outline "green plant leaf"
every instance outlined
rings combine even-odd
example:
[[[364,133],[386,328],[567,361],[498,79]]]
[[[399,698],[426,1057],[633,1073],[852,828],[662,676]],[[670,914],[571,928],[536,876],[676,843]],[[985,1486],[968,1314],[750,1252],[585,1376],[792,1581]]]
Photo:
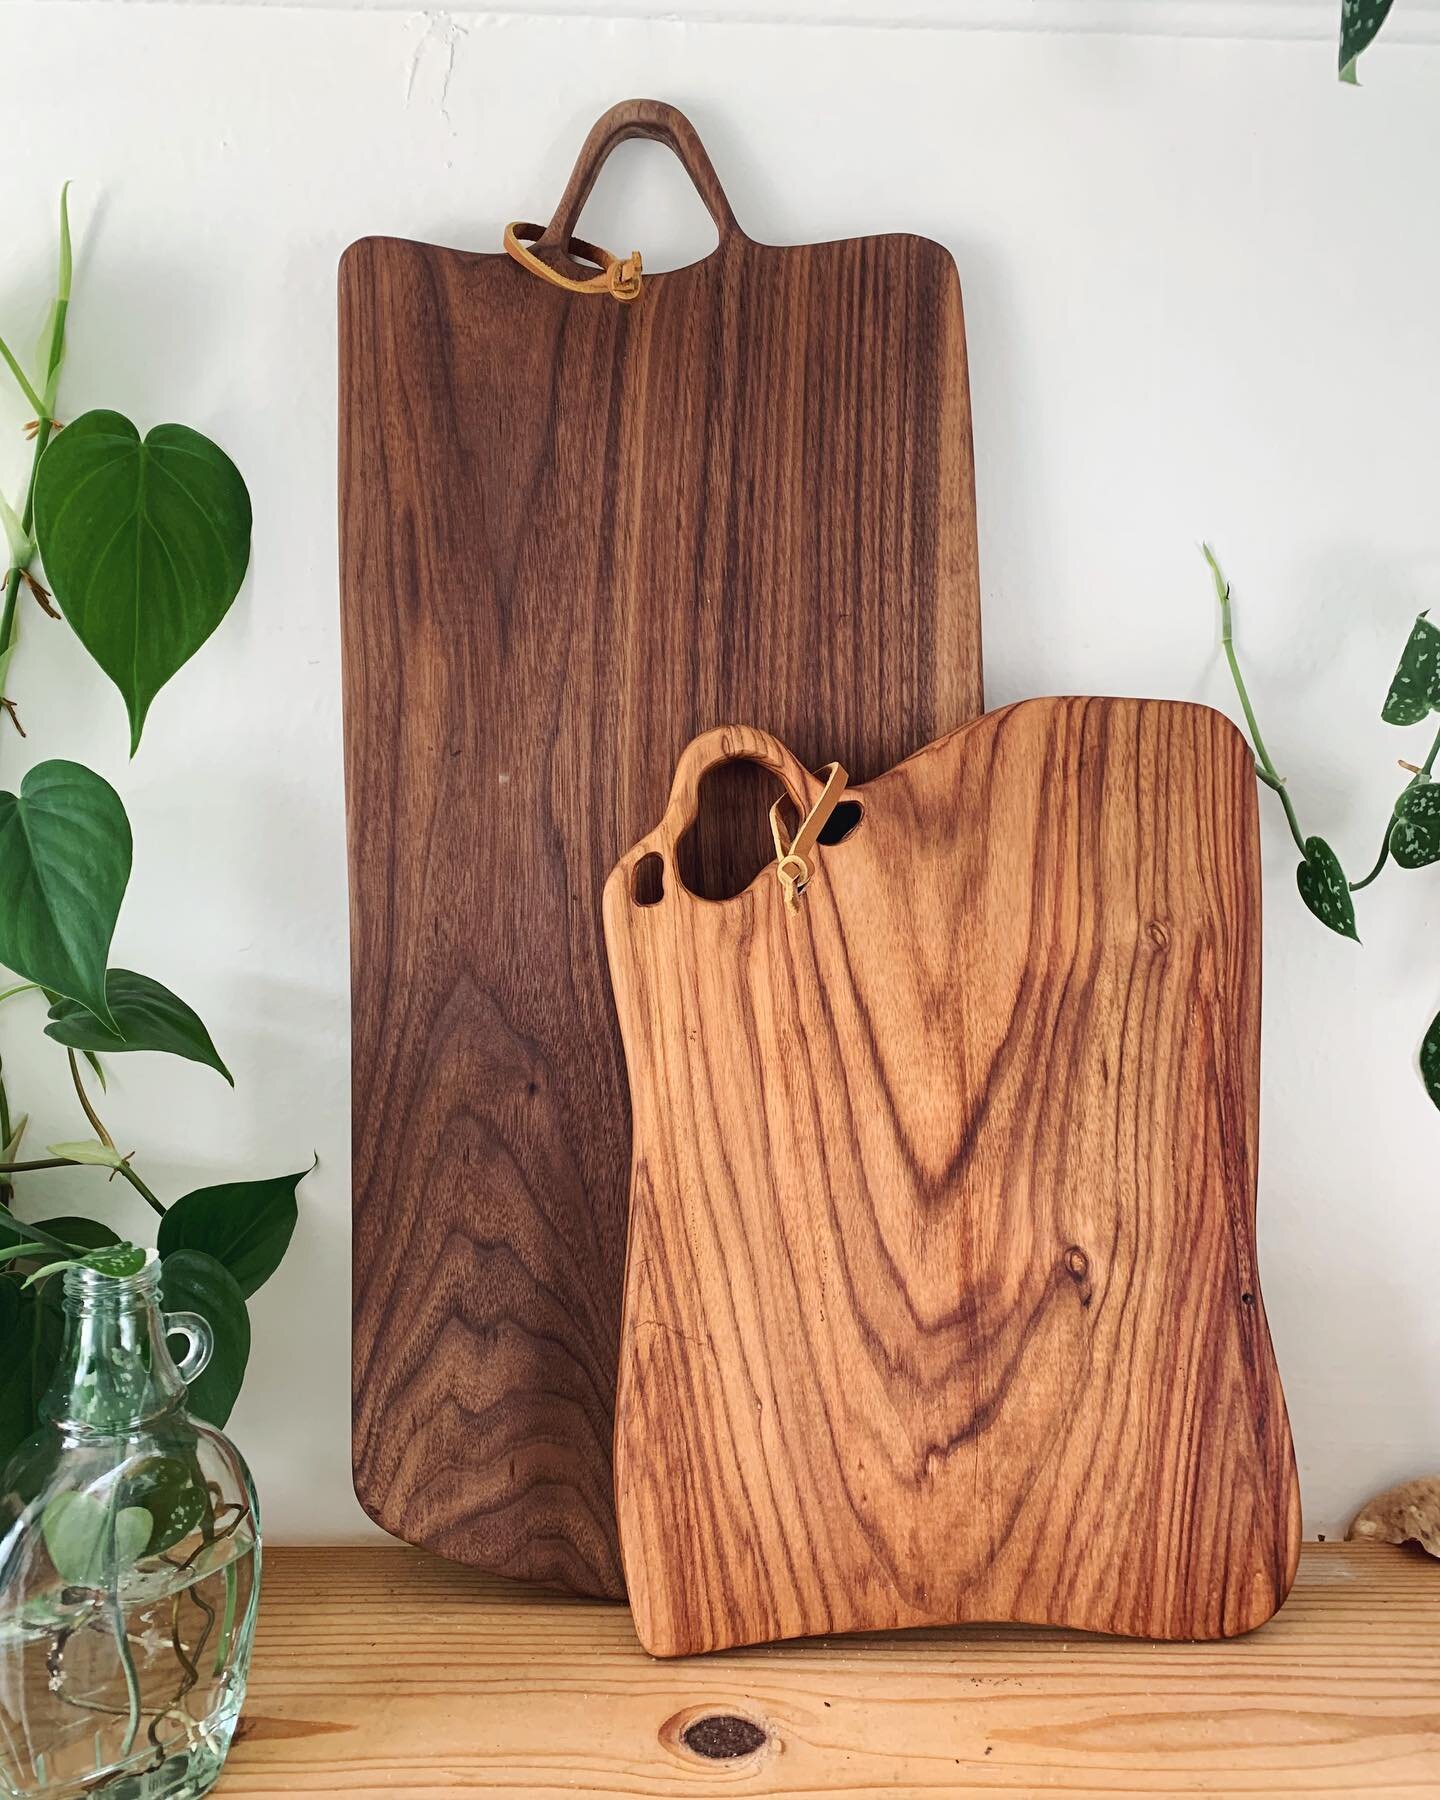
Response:
[[[0,791],[0,962],[26,979],[83,1004],[111,1026],[104,984],[110,942],[131,871],[132,839],[124,807],[114,789],[97,774],[74,762],[54,760],[35,765],[24,777],[18,795]]]
[[[256,1292],[278,1267],[291,1240],[298,1216],[296,1190],[308,1170],[276,1178],[221,1184],[193,1191],[174,1202],[161,1222],[157,1240],[162,1257],[182,1249],[203,1250],[227,1268],[247,1298]]]
[[[1440,630],[1423,611],[1417,618],[1404,647],[1393,679],[1382,708],[1382,721],[1393,725],[1406,726],[1422,722],[1432,711],[1440,711]]]
[[[39,1252],[47,1252],[47,1246],[41,1243],[30,1241],[23,1241],[16,1244],[9,1244],[0,1249],[0,1264],[20,1258],[32,1256]]]
[[[1418,780],[1399,795],[1394,808],[1395,821],[1390,834],[1390,852],[1398,866],[1409,869],[1418,869],[1440,860],[1440,783],[1427,780]]]
[[[1323,839],[1312,835],[1305,840],[1305,860],[1297,867],[1297,885],[1302,899],[1311,912],[1324,924],[1337,933],[1358,942],[1353,902],[1344,872],[1334,852]]]
[[[142,441],[134,424],[118,413],[95,410],[76,420],[50,446],[39,464],[35,510],[36,535],[48,580],[61,609],[88,651],[122,691],[130,720],[132,755],[155,695],[221,623],[243,581],[250,554],[251,506],[244,482],[231,460],[213,442],[181,424],[159,425]]]
[[[23,1283],[23,1288],[28,1290],[43,1282],[55,1274],[78,1266],[79,1258],[66,1258],[47,1263],[27,1276]]]
[[[1383,25],[1390,11],[1393,0],[1342,0],[1339,52],[1339,79],[1350,84],[1357,84],[1356,63],[1359,56],[1371,43]]]
[[[38,1242],[49,1255],[65,1257],[84,1247],[77,1242],[66,1241],[60,1233],[54,1232],[46,1225],[21,1222],[5,1207],[0,1206],[0,1246],[10,1248],[19,1243]]]
[[[1423,1038],[1419,1054],[1419,1065],[1424,1087],[1433,1104],[1440,1109],[1440,1014],[1432,1021]]]
[[[88,1052],[153,1051],[171,1054],[212,1067],[233,1086],[233,1078],[220,1058],[204,1024],[185,1002],[154,979],[126,970],[112,967],[106,975],[106,999],[118,1031],[112,1032],[82,1004],[61,997],[51,1008],[45,1034],[63,1045]]]
[[[189,1388],[188,1410],[220,1428],[226,1423],[240,1389],[250,1350],[250,1323],[243,1293],[231,1273],[214,1257],[198,1249],[179,1248],[162,1259],[161,1287],[166,1310],[196,1312],[208,1322],[214,1339],[212,1358]]]
[[[34,1229],[46,1232],[52,1241],[57,1240],[74,1249],[85,1251],[118,1245],[122,1241],[108,1226],[83,1216],[68,1215],[43,1221]]]
[[[83,1265],[109,1277],[123,1279],[139,1273],[146,1265],[148,1252],[144,1249],[123,1241],[118,1241],[114,1244],[88,1251],[80,1260]]]
[[[120,1572],[128,1568],[143,1554],[151,1536],[154,1522],[145,1506],[115,1507],[114,1500],[72,1489],[53,1496],[42,1514],[42,1530],[47,1550],[58,1574],[67,1584],[94,1589],[112,1585]]]
[[[0,1280],[0,1467],[33,1432],[38,1422],[37,1405],[50,1383],[61,1346],[63,1327],[61,1313],[34,1293],[22,1291],[14,1281]]]
[[[64,1141],[47,1146],[48,1153],[77,1163],[119,1169],[124,1159],[117,1150],[96,1140]]]
[[[151,1514],[153,1526],[143,1554],[156,1555],[171,1547],[197,1527],[209,1509],[209,1497],[185,1461],[175,1457],[156,1455],[146,1457],[128,1471],[123,1484],[123,1498],[127,1506],[142,1506]]]

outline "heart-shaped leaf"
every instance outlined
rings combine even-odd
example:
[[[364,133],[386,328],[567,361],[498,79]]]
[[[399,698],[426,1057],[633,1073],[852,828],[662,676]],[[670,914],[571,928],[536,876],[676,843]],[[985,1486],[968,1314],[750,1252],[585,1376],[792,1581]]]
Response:
[[[1419,1063],[1422,1080],[1428,1095],[1436,1107],[1440,1109],[1440,1015],[1436,1016],[1428,1028],[1420,1046]]]
[[[226,1267],[247,1299],[275,1272],[287,1249],[297,1221],[296,1188],[308,1170],[293,1174],[262,1180],[221,1184],[193,1191],[175,1202],[161,1221],[157,1241],[162,1258],[184,1248],[205,1251]]]
[[[152,1516],[144,1506],[115,1507],[113,1500],[74,1490],[59,1493],[46,1505],[42,1518],[42,1530],[47,1550],[58,1574],[65,1583],[92,1589],[111,1586],[144,1552],[153,1532]]]
[[[204,1487],[187,1463],[175,1457],[155,1455],[144,1458],[126,1473],[123,1496],[128,1506],[144,1506],[153,1519],[152,1530],[144,1549],[145,1555],[156,1555],[174,1545],[196,1528],[209,1510],[209,1497]]]
[[[1297,867],[1297,885],[1304,903],[1321,922],[1337,933],[1358,942],[1353,902],[1346,877],[1335,853],[1323,839],[1313,836],[1305,839],[1305,860]]]
[[[84,1005],[110,1026],[104,974],[111,940],[131,870],[132,842],[128,820],[118,794],[100,776],[74,762],[54,760],[35,765],[24,777],[18,795],[0,791],[0,962],[27,979]]]
[[[52,1240],[58,1240],[75,1249],[82,1251],[99,1249],[117,1245],[122,1241],[111,1229],[98,1221],[81,1216],[68,1215],[42,1221],[36,1229],[45,1231]]]
[[[250,1323],[243,1294],[233,1276],[215,1257],[197,1249],[181,1248],[162,1258],[161,1286],[167,1311],[195,1311],[209,1323],[214,1342],[210,1361],[189,1387],[187,1406],[192,1413],[222,1428],[238,1396],[250,1350]]]
[[[1422,612],[1417,618],[1405,645],[1394,677],[1382,708],[1382,719],[1391,725],[1406,726],[1422,722],[1432,711],[1440,711],[1440,629]]]
[[[1358,57],[1371,43],[1383,25],[1390,11],[1393,0],[1342,0],[1339,57],[1339,75],[1342,82],[1357,84],[1356,64]]]
[[[1426,780],[1418,780],[1400,794],[1394,809],[1395,820],[1390,837],[1390,853],[1399,866],[1409,869],[1424,867],[1440,859],[1440,783]]]
[[[45,571],[61,609],[86,648],[121,690],[130,718],[132,755],[154,696],[220,624],[242,583],[250,556],[251,506],[244,482],[231,460],[211,441],[184,425],[156,426],[142,442],[135,425],[118,413],[96,410],[77,419],[52,443],[41,460],[36,487],[35,525]]]
[[[156,1051],[175,1055],[212,1067],[234,1086],[232,1076],[220,1058],[202,1021],[184,1001],[150,977],[113,967],[106,975],[106,998],[117,1032],[112,1032],[85,1006],[63,997],[51,1006],[46,1035],[66,1046],[91,1052]]]

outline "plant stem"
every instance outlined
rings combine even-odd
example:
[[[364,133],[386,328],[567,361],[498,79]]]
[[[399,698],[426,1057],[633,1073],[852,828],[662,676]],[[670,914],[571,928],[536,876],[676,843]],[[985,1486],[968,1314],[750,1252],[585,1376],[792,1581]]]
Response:
[[[1388,862],[1390,853],[1390,841],[1395,819],[1394,808],[1386,823],[1385,832],[1380,851],[1375,864],[1365,877],[1349,884],[1352,892],[1361,890],[1377,878]],[[1402,791],[1402,795],[1417,783],[1429,779],[1436,759],[1440,752],[1440,730],[1437,731],[1425,760]]]
[[[21,518],[21,530],[28,541],[32,535],[39,466],[54,428],[54,415],[60,374],[64,358],[67,315],[72,291],[73,259],[68,207],[68,182],[62,185],[59,214],[59,249],[56,295],[45,353],[45,382],[43,395],[39,396],[7,349],[4,357],[36,409],[36,431],[32,461]],[[13,568],[7,577],[0,621],[0,660],[13,647],[16,606],[21,580],[35,559],[33,550],[24,567]]]
[[[1390,838],[1394,820],[1393,810],[1392,815],[1387,821],[1380,851],[1375,863],[1366,876],[1348,884],[1351,892],[1358,892],[1372,883],[1381,873],[1389,860],[1390,848]]]
[[[73,1084],[85,1116],[101,1142],[112,1151],[116,1148],[113,1138],[91,1103],[85,1089],[74,1050],[67,1048],[67,1056]],[[146,1201],[162,1218],[167,1210],[148,1186],[127,1161],[121,1160],[115,1168]]]
[[[42,413],[38,420],[34,451],[21,518],[22,531],[29,537],[33,527],[35,495],[40,462],[53,430],[53,418]],[[12,643],[16,606],[22,578],[34,559],[33,554],[24,567],[16,566],[9,571],[5,586],[3,610],[0,614],[0,657]]]
[[[0,1175],[4,1175],[33,1172],[62,1167],[77,1167],[84,1166],[70,1158],[54,1157],[49,1158],[0,1163]]]
[[[233,1557],[224,1565],[224,1605],[220,1632],[217,1642],[212,1674],[218,1676],[223,1675],[232,1637],[237,1599],[237,1571]]]
[[[28,992],[35,991],[40,991],[39,984],[28,982],[20,982],[0,992],[0,1003]]]
[[[1440,756],[1440,730],[1437,730],[1437,734],[1421,767],[1419,778],[1427,780],[1430,776],[1438,754]]]
[[[132,1753],[140,1722],[140,1690],[138,1676],[130,1649],[119,1594],[120,1575],[117,1569],[107,1600],[113,1636],[126,1684],[128,1704],[126,1733],[118,1760],[123,1764]],[[112,1523],[111,1542],[113,1556],[114,1528]]]
[[[1305,838],[1283,779],[1276,770],[1265,746],[1234,650],[1231,617],[1230,588],[1209,546],[1205,544],[1203,551],[1213,577],[1221,614],[1221,643],[1247,724],[1260,778],[1279,795],[1293,839],[1303,859],[1308,857]]]
[[[114,1141],[93,1107],[86,1093],[80,1073],[77,1059],[73,1049],[67,1048],[67,1056],[73,1085],[81,1106],[89,1123],[99,1139],[109,1149],[115,1149]]]
[[[128,1162],[122,1161],[118,1166],[116,1172],[123,1176],[159,1216],[164,1217],[168,1210]]]
[[[2,1072],[0,1072],[0,1149],[6,1149],[10,1146],[12,1134],[12,1124],[8,1098]],[[13,1185],[7,1181],[0,1179],[0,1206],[9,1207],[13,1199]]]

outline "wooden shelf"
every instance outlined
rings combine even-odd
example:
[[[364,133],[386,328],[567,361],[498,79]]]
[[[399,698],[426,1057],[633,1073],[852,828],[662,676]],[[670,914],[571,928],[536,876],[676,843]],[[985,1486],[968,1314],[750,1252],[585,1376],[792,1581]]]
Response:
[[[268,1549],[250,1697],[219,1800],[315,1794],[410,1797],[757,1795],[933,1800],[938,1795],[1153,1796],[1401,1796],[1414,1800],[1440,1795],[1440,1565],[1415,1550],[1307,1545],[1293,1595],[1279,1617],[1247,1638],[1218,1645],[1160,1645],[1019,1628],[976,1628],[824,1640],[662,1664],[642,1652],[622,1606],[571,1600],[497,1581],[405,1548]],[[694,1717],[733,1713],[768,1728],[762,1747],[732,1761],[709,1761],[684,1747],[680,1735]]]

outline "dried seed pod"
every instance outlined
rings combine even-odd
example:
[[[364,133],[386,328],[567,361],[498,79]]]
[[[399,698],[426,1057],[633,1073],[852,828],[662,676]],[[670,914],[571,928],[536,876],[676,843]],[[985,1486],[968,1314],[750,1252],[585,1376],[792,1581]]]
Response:
[[[1404,1482],[1374,1497],[1355,1516],[1346,1534],[1347,1540],[1394,1543],[1417,1542],[1432,1556],[1440,1557],[1440,1476],[1428,1476]]]

